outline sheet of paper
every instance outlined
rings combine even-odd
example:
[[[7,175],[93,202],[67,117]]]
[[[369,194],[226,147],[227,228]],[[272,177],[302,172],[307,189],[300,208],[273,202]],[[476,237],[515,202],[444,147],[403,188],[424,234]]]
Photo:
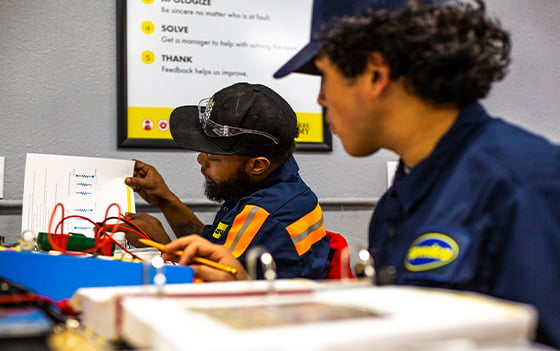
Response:
[[[106,217],[106,213],[109,208],[108,217],[114,217],[119,215],[119,207],[122,214],[126,212],[135,212],[135,205],[133,191],[123,183],[126,176],[132,176],[134,168],[134,161],[114,159],[29,153],[26,158],[23,200],[22,223],[22,231],[30,230],[37,236],[38,232],[49,232],[49,223],[54,210],[51,232],[54,232],[56,226],[62,218],[62,212],[60,208],[55,209],[56,203],[62,203],[64,210],[64,216],[72,216],[77,215],[89,218],[95,222],[102,222]],[[94,237],[93,229],[94,225],[87,220],[79,218],[69,218],[63,222],[63,232],[81,233],[89,237]]]

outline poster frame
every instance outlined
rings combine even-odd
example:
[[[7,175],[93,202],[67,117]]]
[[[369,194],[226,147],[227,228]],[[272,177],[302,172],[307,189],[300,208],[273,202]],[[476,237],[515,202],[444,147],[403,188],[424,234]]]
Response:
[[[172,139],[133,138],[129,136],[128,131],[129,118],[128,117],[128,62],[127,47],[129,39],[127,28],[128,27],[127,16],[127,2],[132,0],[115,0],[117,3],[116,24],[117,22],[117,46],[116,50],[117,54],[117,138],[117,148],[152,148],[181,149]],[[326,119],[326,110],[322,109],[322,116],[321,120],[323,133],[321,141],[313,142],[296,142],[296,151],[311,151],[328,152],[332,151],[332,135]]]

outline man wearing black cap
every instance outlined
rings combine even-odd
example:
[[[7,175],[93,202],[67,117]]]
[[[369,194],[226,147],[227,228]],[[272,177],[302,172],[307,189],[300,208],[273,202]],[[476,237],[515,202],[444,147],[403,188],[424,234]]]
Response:
[[[169,189],[154,167],[138,161],[135,168],[135,176],[125,181],[150,204],[160,208],[178,237],[198,233],[211,242],[221,245],[246,266],[247,254],[252,247],[263,246],[272,256],[275,262],[278,278],[302,277],[316,279],[326,279],[329,268],[329,242],[324,229],[322,211],[316,196],[299,176],[297,163],[292,155],[298,133],[296,115],[288,103],[279,95],[268,87],[258,84],[238,83],[218,91],[214,96],[200,100],[199,106],[183,106],[175,109],[170,116],[170,129],[174,141],[183,148],[200,152],[197,158],[206,181],[205,192],[209,199],[224,202],[211,225],[203,227],[202,222]],[[131,218],[158,241],[166,243],[169,239],[158,220],[151,216],[130,214]],[[126,236],[134,242],[134,238],[129,232]],[[205,270],[205,266],[195,268]]]
[[[497,21],[487,18],[484,2],[379,0],[350,1],[355,9],[371,9],[366,14],[348,13],[344,0],[315,0],[312,37],[310,43],[274,74],[277,78],[295,72],[320,75],[322,80],[318,101],[327,110],[327,120],[349,154],[358,157],[374,154],[381,149],[391,150],[401,157],[393,185],[378,202],[370,224],[369,248],[374,257],[377,283],[427,286],[474,291],[535,306],[539,314],[536,340],[560,349],[560,148],[544,138],[488,114],[479,101],[489,93],[492,83],[505,77],[510,60],[510,36]],[[225,263],[230,261],[227,254],[219,249],[198,244],[184,253],[183,261],[196,254],[209,255]],[[351,15],[333,26],[333,18]]]

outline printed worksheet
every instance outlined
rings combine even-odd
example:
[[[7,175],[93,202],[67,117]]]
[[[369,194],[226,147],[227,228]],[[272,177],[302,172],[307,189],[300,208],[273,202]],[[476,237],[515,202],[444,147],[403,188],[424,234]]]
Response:
[[[94,238],[93,222],[102,222],[107,217],[115,217],[126,212],[135,212],[134,191],[124,184],[125,177],[132,176],[134,168],[134,161],[102,158],[28,153],[26,159],[23,200],[22,223],[22,231],[31,230],[37,238],[38,232],[55,232],[56,226],[62,225],[62,231],[58,228],[57,233],[79,233]]]

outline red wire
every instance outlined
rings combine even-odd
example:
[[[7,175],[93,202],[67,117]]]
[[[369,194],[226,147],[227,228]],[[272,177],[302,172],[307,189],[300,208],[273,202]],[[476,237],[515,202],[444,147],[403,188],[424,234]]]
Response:
[[[47,297],[31,293],[25,293],[27,294],[5,295],[0,296],[0,304],[4,304],[24,302],[46,302],[50,304],[56,305],[55,301]]]
[[[122,214],[121,210],[120,205],[116,203],[112,203],[107,209],[105,214],[105,218],[102,224],[102,229],[113,242],[123,250],[135,258],[141,259],[125,248],[113,238],[114,234],[121,228],[130,232],[147,239],[151,238],[139,227],[133,223],[128,221],[127,217]],[[113,206],[118,208],[118,216],[114,217],[109,217],[109,211]],[[123,223],[130,225],[137,230],[130,230],[129,228],[121,226],[120,222],[125,222]],[[107,223],[107,221],[112,219],[116,219],[118,223],[114,224]],[[111,232],[110,234],[106,233],[108,228]]]
[[[124,217],[122,218],[118,218],[126,224],[133,227],[134,229],[122,226],[119,224],[106,224],[107,227],[114,226],[115,226],[119,229],[122,229],[128,231],[146,239],[151,239],[142,229],[133,223],[128,221],[128,217]]]
[[[66,316],[76,316],[77,314],[71,304],[69,299],[64,299],[58,302],[46,296],[33,293],[24,293],[26,294],[4,295],[0,295],[0,305],[9,304],[19,303],[24,302],[44,302],[56,307]]]
[[[52,225],[57,208],[60,207],[62,212],[61,221],[65,220],[64,219],[64,207],[62,203],[57,203],[54,207],[50,217],[48,229],[47,234],[47,238],[51,247],[55,250],[62,252],[66,252],[67,242],[67,236],[59,237],[55,238],[56,232],[56,228],[54,233],[51,232]],[[59,246],[59,242],[62,244]]]
[[[64,221],[73,218],[78,218],[88,221],[94,225],[94,246],[88,249],[81,251],[81,254],[92,253],[102,251],[108,240],[136,259],[142,260],[142,259],[124,247],[117,241],[113,238],[114,234],[120,230],[125,230],[146,239],[150,239],[149,235],[144,232],[139,226],[129,221],[130,219],[121,213],[121,209],[119,204],[113,203],[108,206],[105,213],[105,217],[103,221],[98,224],[89,218],[79,215],[74,215],[64,216],[64,207],[62,203],[57,203],[52,211],[49,223],[47,237],[52,249],[65,254],[74,255],[67,251],[67,241],[70,234],[64,234]],[[56,210],[60,207],[62,213],[62,217],[56,226],[54,232],[51,231]],[[109,213],[112,207],[116,207],[118,212],[118,216],[109,217]],[[107,223],[107,220],[117,219],[117,223]],[[129,227],[122,226],[121,222],[129,226]],[[57,234],[59,228],[62,232]]]
[[[55,233],[59,228],[63,228],[63,225],[64,221],[69,219],[76,218],[82,219],[87,221],[91,223],[95,226],[97,227],[97,224],[92,220],[91,219],[81,215],[71,215],[63,217],[59,222],[58,222],[56,227],[55,228]],[[98,245],[97,239],[96,241],[96,245],[90,250],[84,251],[81,252],[85,253],[89,253],[95,251],[100,247],[103,245]],[[66,254],[70,254],[67,250],[67,245],[65,245],[63,250],[61,249],[55,249],[53,245],[51,243],[51,245],[55,251],[56,250]],[[69,234],[61,234],[65,236],[65,244],[67,244],[67,239],[68,241]]]

